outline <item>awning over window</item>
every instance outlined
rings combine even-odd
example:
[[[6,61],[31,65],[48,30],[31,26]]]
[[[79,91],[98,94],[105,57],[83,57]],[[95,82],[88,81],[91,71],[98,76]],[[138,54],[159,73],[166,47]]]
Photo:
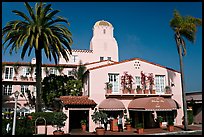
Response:
[[[114,98],[108,98],[110,99],[106,99],[104,100],[100,103],[98,109],[99,107],[99,110],[116,111],[114,110],[124,110],[125,108],[124,104],[119,100]]]
[[[156,97],[150,97],[146,98],[140,98],[132,100],[129,104],[128,107],[129,110],[142,111],[164,111],[175,110],[180,108],[179,104],[174,100],[170,98]]]

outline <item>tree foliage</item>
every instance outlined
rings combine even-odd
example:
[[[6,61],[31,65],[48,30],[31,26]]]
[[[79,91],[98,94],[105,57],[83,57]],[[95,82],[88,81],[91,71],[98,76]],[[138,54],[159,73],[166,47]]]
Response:
[[[41,111],[41,82],[42,76],[41,72],[42,60],[42,51],[44,51],[46,56],[51,62],[52,57],[57,65],[61,55],[66,61],[70,60],[68,54],[71,54],[71,46],[73,42],[71,37],[73,36],[66,26],[61,23],[64,23],[69,26],[69,22],[62,17],[56,15],[60,11],[51,9],[51,4],[47,4],[40,2],[41,3],[36,3],[34,9],[25,1],[25,6],[28,12],[29,16],[22,12],[17,10],[11,11],[18,16],[22,18],[22,20],[13,20],[8,22],[2,31],[3,43],[3,47],[5,51],[9,48],[9,53],[12,54],[14,50],[16,52],[22,47],[21,57],[23,60],[27,51],[29,57],[34,49],[36,60],[36,96],[37,100],[36,105],[36,112]]]
[[[61,96],[77,96],[81,95],[81,91],[82,85],[81,81],[77,80],[72,76],[67,77],[66,75],[62,76],[57,76],[53,74],[52,74],[47,77],[45,77],[42,83],[43,87],[42,88],[42,98],[46,107],[51,108],[53,108],[53,110],[59,111],[61,104],[59,100],[56,99],[60,97]]]

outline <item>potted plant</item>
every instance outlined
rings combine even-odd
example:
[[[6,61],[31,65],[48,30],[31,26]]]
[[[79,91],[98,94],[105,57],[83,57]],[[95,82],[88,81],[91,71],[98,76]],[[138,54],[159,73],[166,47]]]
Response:
[[[148,94],[150,92],[145,88],[147,88],[146,79],[147,76],[142,72],[144,71],[141,71],[141,82],[144,92],[144,94]]]
[[[174,131],[174,124],[173,120],[169,119],[171,120],[168,120],[167,126],[167,130],[170,132]]]
[[[171,94],[171,90],[170,86],[166,86],[165,89],[165,93],[167,94]]]
[[[54,115],[52,122],[53,126],[56,126],[57,128],[58,129],[53,132],[54,135],[60,135],[65,134],[63,133],[65,132],[60,129],[65,126],[65,122],[67,118],[67,115],[62,112],[55,112]]]
[[[157,119],[158,124],[159,122],[159,127],[162,128],[163,117],[162,116],[158,116]]]
[[[132,119],[130,118],[126,118],[125,124],[127,131],[131,131],[131,125]]]
[[[194,105],[195,105],[195,100],[194,102],[193,97],[190,102],[187,102],[187,105],[188,109],[192,110]]]
[[[121,76],[121,84],[123,88],[123,93],[125,93],[126,94],[131,92],[132,94],[134,91],[132,88],[133,79],[132,75],[128,74],[128,72],[124,72],[124,74],[125,75]]]
[[[25,75],[26,76],[22,75],[21,74],[21,79],[24,80],[28,80],[28,77]]]
[[[106,88],[105,88],[107,91],[107,93],[112,93],[112,87],[113,87],[112,83],[108,82],[104,83],[106,84]]]
[[[148,77],[147,78],[149,81],[149,89],[151,94],[155,94],[156,93],[154,89],[153,91],[154,80],[153,75],[153,73],[150,73]]]
[[[86,131],[86,120],[81,120],[80,123],[81,123],[82,131]]]
[[[144,132],[143,124],[141,123],[137,123],[139,124],[136,124],[137,133],[139,134],[143,134]]]
[[[142,90],[139,85],[138,87],[137,85],[136,92],[137,90],[137,94],[142,94]]]
[[[102,124],[105,120],[106,122],[108,118],[107,119],[107,114],[101,111],[95,111],[93,114],[92,116],[91,114],[93,122],[95,122],[95,124],[99,124],[98,128],[97,126],[96,129],[96,134],[99,135],[104,135],[105,134],[105,130],[102,126]]]

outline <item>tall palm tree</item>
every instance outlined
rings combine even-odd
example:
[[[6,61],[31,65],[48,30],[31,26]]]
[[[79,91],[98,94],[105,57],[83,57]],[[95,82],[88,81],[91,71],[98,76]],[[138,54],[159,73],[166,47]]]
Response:
[[[176,10],[174,10],[174,17],[170,22],[170,26],[173,30],[175,34],[174,35],[176,43],[179,56],[180,66],[182,90],[183,105],[184,119],[184,130],[188,130],[187,113],[187,109],[185,93],[185,84],[184,80],[183,63],[183,56],[187,55],[186,54],[186,45],[184,39],[185,38],[191,42],[194,43],[197,29],[197,27],[202,25],[202,21],[201,19],[190,16],[181,16],[179,12]]]
[[[65,23],[69,26],[69,22],[65,19],[63,17],[55,16],[60,10],[52,10],[51,4],[46,5],[45,3],[36,3],[34,9],[25,1],[25,6],[29,12],[30,18],[22,12],[17,10],[13,10],[12,12],[19,16],[23,18],[23,20],[15,20],[8,22],[6,26],[3,29],[2,36],[6,35],[5,37],[3,45],[8,42],[9,42],[5,47],[5,52],[8,47],[10,47],[10,55],[14,50],[16,51],[22,47],[21,59],[24,59],[25,53],[29,48],[28,55],[29,57],[33,48],[35,52],[36,62],[36,90],[37,94],[36,105],[36,112],[41,111],[41,82],[42,74],[41,76],[42,54],[43,49],[46,56],[51,62],[51,58],[54,58],[55,64],[57,64],[61,55],[67,62],[69,59],[68,54],[72,54],[70,47],[72,43],[71,33],[66,26],[60,23]]]

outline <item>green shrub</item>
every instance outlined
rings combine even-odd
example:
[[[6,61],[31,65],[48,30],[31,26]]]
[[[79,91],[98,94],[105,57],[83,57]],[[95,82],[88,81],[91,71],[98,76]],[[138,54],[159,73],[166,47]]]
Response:
[[[34,126],[31,120],[27,118],[24,117],[23,119],[17,119],[16,124],[16,133],[14,134],[19,135],[32,135],[34,130]]]
[[[135,125],[136,129],[143,128],[143,123],[139,123]]]
[[[188,110],[187,113],[188,123],[189,125],[193,123],[193,111],[192,110]]]
[[[2,135],[11,135],[12,129],[12,121],[13,123],[12,119],[2,119]],[[7,133],[6,128],[8,123],[10,123],[10,127],[11,129],[9,133]]]
[[[32,135],[34,130],[34,128],[31,120],[28,119],[24,117],[23,119],[17,119],[16,122],[15,135]],[[2,135],[11,135],[12,133],[13,119],[2,119]],[[10,128],[11,128],[9,132],[10,133],[7,133],[6,128],[8,123],[10,123]]]
[[[31,113],[32,119],[33,124],[35,124],[35,120],[39,117],[41,117],[45,118],[47,126],[48,125],[52,125],[52,122],[54,117],[54,113],[57,113],[55,112],[37,112],[35,113]],[[37,121],[37,125],[44,125],[44,123],[45,125],[44,120],[40,119]]]

